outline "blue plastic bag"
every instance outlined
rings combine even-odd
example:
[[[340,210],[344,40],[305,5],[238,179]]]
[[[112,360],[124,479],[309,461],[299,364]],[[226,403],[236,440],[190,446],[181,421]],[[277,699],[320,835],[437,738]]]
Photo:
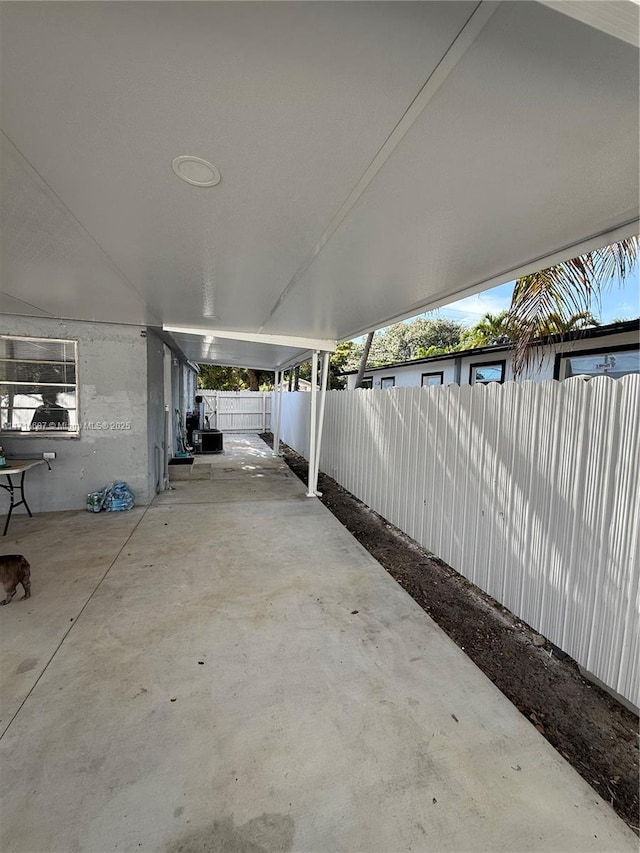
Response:
[[[111,484],[100,490],[87,495],[86,506],[87,511],[94,512],[99,512],[103,509],[108,512],[130,510],[134,505],[134,496],[126,482],[118,482]]]

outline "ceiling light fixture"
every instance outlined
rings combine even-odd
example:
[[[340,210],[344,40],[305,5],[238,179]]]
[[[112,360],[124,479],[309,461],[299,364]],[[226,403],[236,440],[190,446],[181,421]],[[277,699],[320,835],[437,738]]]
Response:
[[[220,173],[214,165],[203,159],[198,157],[186,155],[182,155],[173,159],[172,164],[172,169],[179,178],[193,186],[204,187],[208,187],[217,185],[221,179]]]

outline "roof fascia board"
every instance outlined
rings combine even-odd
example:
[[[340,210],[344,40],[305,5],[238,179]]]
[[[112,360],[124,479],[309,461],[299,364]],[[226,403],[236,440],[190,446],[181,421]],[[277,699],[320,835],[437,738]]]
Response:
[[[301,337],[249,332],[233,331],[164,324],[163,328],[166,332],[210,338],[214,340],[218,338],[253,343],[266,344],[276,346],[283,346],[305,350],[309,349],[330,352],[336,351],[337,340],[327,339],[313,339]]]
[[[231,355],[222,355],[209,357],[191,355],[190,360],[202,365],[211,365],[238,368],[241,369],[251,369],[259,371],[272,372],[281,368],[272,361],[259,360],[254,358],[238,357]]]
[[[306,362],[311,360],[312,354],[312,350],[309,350],[286,361],[277,366],[277,369],[283,371],[287,370],[292,369]]]
[[[278,368],[271,363],[256,362],[254,361],[248,362],[226,357],[215,359],[215,360],[204,358],[198,360],[199,365],[210,365],[243,369],[249,369],[264,372],[274,373]]]

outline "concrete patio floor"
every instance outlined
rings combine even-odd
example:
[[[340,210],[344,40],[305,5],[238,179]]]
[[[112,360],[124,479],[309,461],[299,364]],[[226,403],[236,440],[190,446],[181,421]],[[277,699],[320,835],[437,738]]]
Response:
[[[56,853],[151,850],[172,853],[270,853],[274,851],[592,851],[636,851],[638,839],[613,812],[382,568],[304,487],[256,436],[225,436],[225,454],[201,459],[149,507],[115,514],[71,512],[14,518],[2,552],[24,552],[32,564],[33,598],[0,609],[2,647],[1,850]]]

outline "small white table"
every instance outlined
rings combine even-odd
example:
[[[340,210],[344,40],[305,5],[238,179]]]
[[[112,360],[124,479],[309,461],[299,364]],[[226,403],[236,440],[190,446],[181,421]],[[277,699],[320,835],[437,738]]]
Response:
[[[7,477],[8,485],[0,482],[0,487],[9,492],[10,500],[10,504],[2,536],[6,536],[13,509],[23,504],[31,518],[32,514],[25,497],[24,488],[25,472],[31,468],[44,463],[44,459],[30,460],[26,460],[10,459],[6,465],[0,467],[0,474]],[[12,475],[20,475],[20,480],[19,484],[14,484],[12,480]],[[16,501],[14,496],[17,489],[20,493],[20,500]]]

